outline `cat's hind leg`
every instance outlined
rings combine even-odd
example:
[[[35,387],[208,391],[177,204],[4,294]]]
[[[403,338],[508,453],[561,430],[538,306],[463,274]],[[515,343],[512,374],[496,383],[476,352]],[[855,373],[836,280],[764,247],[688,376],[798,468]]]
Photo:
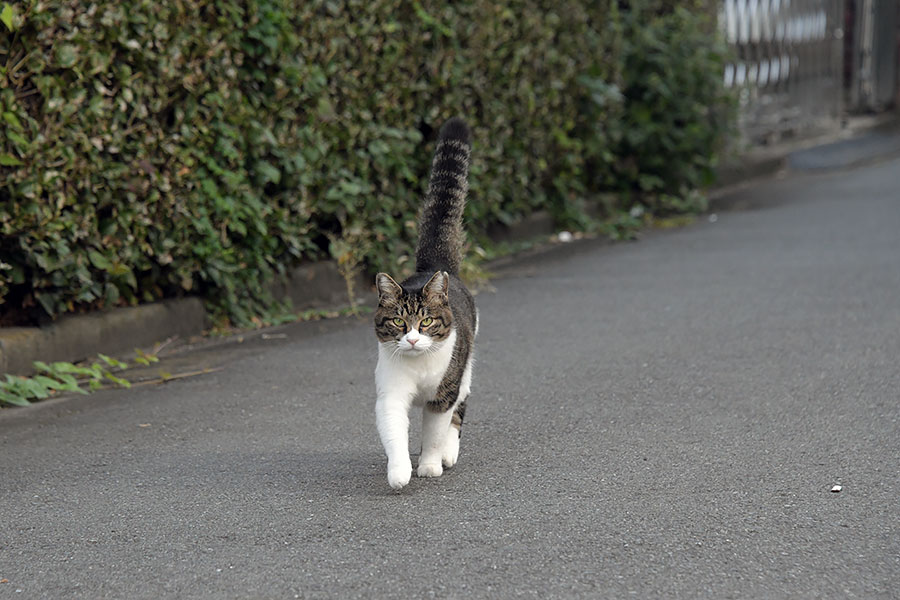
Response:
[[[442,454],[442,464],[446,467],[451,467],[455,465],[458,459],[462,424],[471,387],[473,365],[474,361],[473,355],[469,355],[460,383],[460,391],[453,412],[451,419],[451,426],[448,431]]]
[[[458,453],[458,429],[451,426],[456,407],[464,402],[469,394],[471,384],[473,359],[467,348],[455,355],[435,394],[434,400],[427,402],[424,408],[423,421],[422,450],[417,471],[418,477],[436,477],[442,475],[445,456],[455,464]],[[451,445],[447,453],[448,439]]]
[[[448,468],[452,467],[457,463],[458,457],[461,433],[461,428],[465,413],[466,401],[464,400],[455,407],[451,420],[451,425],[447,433],[442,456],[442,463],[444,467]]]

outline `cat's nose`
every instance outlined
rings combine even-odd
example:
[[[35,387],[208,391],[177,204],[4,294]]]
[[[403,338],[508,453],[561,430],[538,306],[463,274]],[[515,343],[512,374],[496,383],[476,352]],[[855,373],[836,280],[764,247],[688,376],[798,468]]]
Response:
[[[418,339],[415,339],[407,338],[407,340],[410,344],[411,346],[415,346],[416,342],[417,344]]]

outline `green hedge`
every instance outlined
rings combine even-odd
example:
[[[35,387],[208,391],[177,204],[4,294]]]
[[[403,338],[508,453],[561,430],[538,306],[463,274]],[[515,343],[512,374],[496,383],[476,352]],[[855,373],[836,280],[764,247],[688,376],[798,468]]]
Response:
[[[435,131],[448,116],[463,115],[474,125],[475,147],[469,216],[475,236],[495,222],[507,223],[543,208],[564,219],[578,217],[584,198],[604,189],[680,196],[703,178],[677,171],[682,162],[704,174],[723,128],[710,126],[708,107],[721,103],[721,63],[709,36],[693,39],[710,22],[709,11],[617,9],[615,3],[573,0],[496,2],[255,0],[83,1],[1,2],[0,106],[5,134],[0,142],[0,323],[195,293],[208,297],[215,311],[244,322],[268,301],[260,282],[276,277],[291,263],[331,255],[347,264],[394,270],[406,268],[415,232],[414,218],[425,186]],[[657,87],[660,78],[668,82],[671,104],[645,99],[639,111],[629,95],[641,81]],[[687,79],[659,68],[687,38],[694,53],[679,50],[678,58],[695,62]],[[691,143],[652,145],[661,128],[681,129]],[[655,22],[652,39],[636,36],[645,17]],[[627,209],[636,197],[626,192],[619,208]]]

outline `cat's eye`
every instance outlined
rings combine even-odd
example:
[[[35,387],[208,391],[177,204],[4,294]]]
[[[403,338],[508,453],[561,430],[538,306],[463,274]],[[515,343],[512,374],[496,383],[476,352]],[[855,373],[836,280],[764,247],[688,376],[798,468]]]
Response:
[[[420,323],[421,327],[426,327],[430,326],[433,322],[433,318],[429,317],[425,317],[427,318],[422,319]]]
[[[405,320],[399,317],[397,317],[392,320],[393,324],[399,327],[401,327],[405,326]]]

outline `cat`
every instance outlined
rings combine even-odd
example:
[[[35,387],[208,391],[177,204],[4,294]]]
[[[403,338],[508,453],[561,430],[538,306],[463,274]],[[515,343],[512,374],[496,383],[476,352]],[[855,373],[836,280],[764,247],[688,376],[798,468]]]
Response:
[[[471,385],[474,342],[478,328],[478,316],[473,297],[458,276],[464,242],[463,215],[468,187],[468,175],[472,133],[461,118],[451,118],[441,127],[433,159],[430,180],[419,221],[419,237],[415,257],[416,272],[399,284],[386,273],[376,274],[378,305],[374,314],[375,333],[378,340],[378,360],[375,372],[376,388],[376,426],[387,456],[387,479],[391,489],[400,489],[410,482],[412,468],[408,447],[409,413],[413,405],[423,407],[421,451],[417,467],[418,477],[437,477],[458,461],[460,433]]]

